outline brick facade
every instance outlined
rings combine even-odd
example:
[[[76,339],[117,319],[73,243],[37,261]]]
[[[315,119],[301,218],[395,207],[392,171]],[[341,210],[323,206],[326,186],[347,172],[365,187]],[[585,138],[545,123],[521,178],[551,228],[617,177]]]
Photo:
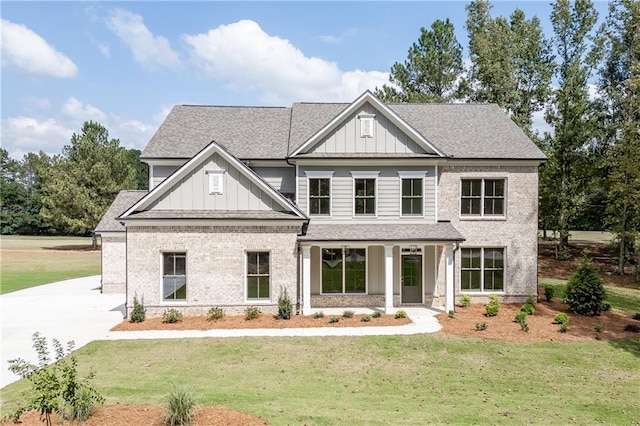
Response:
[[[127,258],[128,268],[127,315],[131,312],[134,294],[143,297],[148,316],[160,316],[166,309],[175,308],[187,315],[204,314],[213,306],[223,307],[228,313],[240,313],[248,306],[257,306],[264,312],[276,312],[278,297],[282,289],[286,289],[294,304],[298,304],[297,283],[297,235],[300,228],[295,226],[186,226],[146,227],[130,225],[127,229]],[[267,302],[246,300],[245,261],[247,251],[270,251],[270,298]],[[162,252],[186,252],[187,301],[166,302],[162,300]]]
[[[101,265],[102,269],[101,292],[106,294],[119,293],[125,294],[126,290],[126,243],[125,234],[123,231],[119,236],[107,235],[101,235]]]
[[[505,290],[499,293],[505,302],[511,301],[516,302],[524,300],[527,296],[537,294],[537,266],[538,242],[537,238],[538,220],[538,166],[449,166],[439,168],[438,204],[438,216],[439,220],[448,219],[466,239],[459,247],[503,247],[505,251]],[[506,178],[506,219],[494,219],[470,220],[460,216],[461,182],[462,178]],[[461,255],[459,249],[455,255],[455,295],[460,295],[460,275]],[[474,302],[486,301],[486,295],[470,293]],[[444,294],[444,277],[439,273],[438,282],[439,293]],[[444,256],[439,255],[439,271],[444,267]]]

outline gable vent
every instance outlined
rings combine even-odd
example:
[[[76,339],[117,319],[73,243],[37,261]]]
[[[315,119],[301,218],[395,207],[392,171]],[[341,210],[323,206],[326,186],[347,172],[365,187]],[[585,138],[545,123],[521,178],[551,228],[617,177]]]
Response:
[[[206,173],[209,178],[209,194],[223,194],[223,182],[224,172],[222,171],[207,170]]]
[[[374,138],[374,121],[375,115],[369,114],[359,114],[360,124],[360,137],[369,138]]]

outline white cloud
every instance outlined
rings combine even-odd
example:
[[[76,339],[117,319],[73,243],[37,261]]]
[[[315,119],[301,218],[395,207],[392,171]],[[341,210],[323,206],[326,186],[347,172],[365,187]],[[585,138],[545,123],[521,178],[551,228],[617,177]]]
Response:
[[[24,25],[18,24],[2,19],[1,24],[2,65],[12,66],[21,71],[30,74],[40,76],[63,78],[75,77],[79,69],[66,55],[59,51],[36,33]]]
[[[82,122],[91,120],[100,122],[105,119],[106,115],[100,109],[88,104],[84,104],[76,98],[72,97],[65,102],[62,109],[62,113],[69,118],[82,121]]]
[[[110,49],[108,45],[106,45],[98,43],[98,47],[102,55],[106,57],[106,58],[110,58]]]
[[[180,64],[179,55],[171,49],[169,42],[165,37],[159,36],[154,36],[152,32],[144,24],[142,16],[122,9],[114,9],[107,20],[107,25],[131,51],[136,61],[142,65],[152,68],[156,66],[165,67],[173,67]]]
[[[42,150],[51,154],[59,154],[63,145],[69,142],[73,130],[61,124],[56,119],[52,118],[40,120],[33,117],[17,116],[19,117],[12,117],[2,120],[2,131],[3,147],[15,158],[21,157],[22,153],[31,152],[36,152]]]
[[[353,28],[350,28],[343,31],[338,35],[321,35],[317,37],[320,41],[331,44],[337,44],[343,41],[345,38],[353,36],[357,34],[357,30]]]
[[[388,74],[383,72],[354,70],[345,72],[339,69],[338,64],[320,58],[307,56],[287,40],[265,33],[255,21],[243,20],[227,25],[222,25],[203,34],[183,35],[183,39],[191,48],[191,58],[207,77],[224,81],[231,88],[238,91],[258,92],[262,102],[287,104],[293,101],[352,101],[366,89],[373,89],[387,82]]]
[[[21,103],[25,105],[28,110],[46,110],[50,109],[51,105],[50,99],[43,97],[28,97],[21,99]]]

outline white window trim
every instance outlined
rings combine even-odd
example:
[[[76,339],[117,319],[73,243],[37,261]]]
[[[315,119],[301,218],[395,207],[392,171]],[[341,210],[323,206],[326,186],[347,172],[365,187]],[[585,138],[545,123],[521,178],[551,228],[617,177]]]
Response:
[[[401,217],[419,219],[424,218],[426,214],[426,198],[425,194],[426,190],[426,172],[398,172],[399,176],[399,216]],[[412,214],[403,214],[403,207],[402,202],[403,198],[402,189],[403,191],[402,182],[405,179],[422,179],[422,214],[418,215]]]
[[[352,178],[352,216],[354,219],[361,218],[378,218],[379,199],[378,194],[379,171],[365,171],[361,172],[353,171],[351,172]],[[375,209],[374,214],[356,214],[355,209],[356,203],[355,198],[356,194],[355,185],[355,179],[375,179],[374,187],[374,191]]]
[[[334,171],[306,171],[306,202],[307,200],[306,213],[310,216],[316,218],[333,218],[333,177]],[[310,213],[310,179],[329,179],[329,199],[330,203],[329,208],[329,215],[315,214]]]
[[[206,173],[209,178],[209,195],[220,195],[224,194],[224,170],[207,170]],[[218,181],[218,191],[213,191],[215,179],[219,180]]]
[[[188,304],[189,298],[189,285],[188,280],[189,278],[187,261],[188,257],[188,251],[179,249],[172,250],[168,249],[169,250],[160,250],[160,254],[159,259],[160,267],[159,269],[160,277],[159,281],[160,285],[160,293],[159,291],[160,299],[159,306],[182,306]],[[164,293],[164,285],[163,281],[164,277],[164,264],[163,257],[164,253],[182,253],[185,252],[185,273],[186,295],[184,300],[165,300],[163,295]]]
[[[244,298],[244,303],[250,305],[264,305],[271,304],[273,296],[273,290],[272,255],[272,251],[264,249],[246,249],[243,253],[244,258],[243,265]],[[248,253],[269,253],[269,298],[265,298],[249,299],[248,296],[248,269],[247,271],[248,263]]]
[[[367,246],[349,246],[345,249],[364,249],[366,262],[365,267],[365,293],[346,293],[345,291],[345,252],[342,253],[342,291],[341,293],[323,293],[322,272],[322,249],[341,249],[341,246],[321,246],[319,249],[319,272],[319,294],[329,296],[359,296],[368,295],[369,267],[369,251]]]
[[[360,138],[375,138],[375,125],[374,127],[375,119],[375,114],[367,114],[365,113],[357,115],[360,120]],[[365,132],[365,123],[369,123],[370,134]]]
[[[459,184],[459,207],[458,211],[460,220],[492,220],[503,221],[507,219],[508,189],[508,177],[496,176],[498,177],[461,177]],[[485,180],[504,180],[504,196],[503,215],[484,215],[484,204]],[[481,180],[481,198],[480,215],[462,214],[462,180]]]
[[[480,294],[485,295],[490,294],[505,295],[508,283],[507,278],[507,248],[503,246],[470,246],[466,247],[460,247],[460,266],[459,270],[460,278],[458,287],[461,294],[478,295]],[[484,249],[503,249],[503,290],[493,291],[495,290],[485,291],[484,286]],[[480,270],[481,280],[481,290],[463,290],[461,285],[462,283],[462,249],[481,249],[481,266]]]
[[[325,178],[332,178],[334,173],[334,171],[306,171],[304,172],[307,178],[312,178],[316,179]]]

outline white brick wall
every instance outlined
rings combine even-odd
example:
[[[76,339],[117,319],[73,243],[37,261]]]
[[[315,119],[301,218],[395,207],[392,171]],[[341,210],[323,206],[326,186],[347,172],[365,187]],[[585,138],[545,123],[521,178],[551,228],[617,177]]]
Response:
[[[438,219],[448,219],[467,240],[459,247],[504,247],[506,259],[506,278],[504,296],[505,301],[519,301],[537,292],[537,251],[538,199],[538,168],[533,166],[450,166],[439,168],[438,206]],[[464,220],[460,215],[461,178],[507,178],[506,220]],[[455,257],[455,271],[456,295],[460,295],[460,267],[461,257],[459,249]],[[444,274],[439,274],[438,283],[440,295],[444,293]],[[444,257],[440,252],[439,270],[444,271]],[[475,301],[483,301],[483,297],[474,297]]]
[[[124,231],[121,236],[101,236],[101,251],[102,287],[101,289],[102,293],[125,293],[126,289],[126,243]]]
[[[127,231],[127,258],[129,273],[128,277],[127,306],[128,313],[132,310],[134,293],[143,298],[149,316],[160,316],[167,308],[176,308],[189,315],[206,313],[211,306],[223,307],[228,313],[241,313],[246,306],[257,305],[264,312],[275,312],[281,288],[286,288],[294,304],[298,302],[296,283],[297,276],[296,239],[299,227],[272,226],[220,227],[144,227],[128,226]],[[270,251],[270,275],[271,285],[269,302],[245,301],[245,251]],[[187,284],[187,302],[163,302],[161,292],[162,282],[162,252],[186,252]]]

